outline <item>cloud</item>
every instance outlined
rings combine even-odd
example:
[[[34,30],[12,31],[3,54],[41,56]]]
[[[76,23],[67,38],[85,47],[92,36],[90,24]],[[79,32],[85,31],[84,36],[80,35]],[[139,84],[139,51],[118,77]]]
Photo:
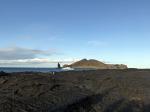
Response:
[[[21,63],[19,64],[24,63],[32,64],[31,63],[33,64],[36,63],[59,63],[57,62],[63,63],[67,63],[74,62],[74,60],[69,60],[71,59],[67,60],[69,59],[60,60],[54,59],[56,60],[52,60],[45,58],[36,58],[32,59],[25,59],[11,60],[0,60],[0,63],[10,64],[13,63],[19,63],[17,64]]]
[[[61,55],[61,53],[59,53],[56,49],[44,50],[34,49],[18,47],[8,47],[6,48],[0,48],[0,67],[47,67],[54,66],[56,67],[58,62],[60,62],[62,65],[65,64],[71,63],[73,61],[70,59],[65,59],[67,60],[64,59],[60,60],[60,57],[58,60],[56,56],[55,58],[55,55]]]
[[[13,63],[17,64],[26,63],[30,64],[37,63],[48,63],[51,61],[49,59],[43,58],[36,58],[32,59],[25,59],[11,60],[0,60],[0,63],[3,64],[13,64]]]
[[[47,56],[51,55],[55,53],[55,51],[51,50],[46,50],[32,49],[27,48],[15,47],[10,47],[8,48],[0,48],[0,60],[14,60],[29,59],[33,59],[38,57],[39,56]]]
[[[63,65],[64,64],[69,64],[75,61],[77,59],[67,58],[61,58],[60,54],[61,55],[63,55],[56,50],[57,49],[45,50],[33,49],[18,47],[8,47],[6,48],[0,48],[0,67],[49,67],[54,65],[56,67],[58,62],[59,62]],[[59,55],[59,57],[54,56],[56,55]]]
[[[58,62],[62,64],[60,65],[69,64],[70,64],[74,61],[72,60],[66,60],[68,59],[64,60],[60,60],[54,59],[56,60],[52,60],[45,58],[36,58],[32,59],[25,59],[11,60],[0,60],[0,67],[57,67],[57,64]]]
[[[91,40],[87,42],[89,44],[87,45],[98,46],[106,46],[107,44],[108,43],[97,40]]]
[[[3,67],[40,67],[44,66],[42,67],[46,66],[48,66],[46,67],[50,66],[50,63],[49,62],[51,61],[45,58],[35,58],[33,59],[25,59],[11,60],[0,60],[0,66]]]

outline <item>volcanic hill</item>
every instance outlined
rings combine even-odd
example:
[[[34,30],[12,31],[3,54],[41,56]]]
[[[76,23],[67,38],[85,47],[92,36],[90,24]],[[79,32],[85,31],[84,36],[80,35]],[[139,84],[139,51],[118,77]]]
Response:
[[[127,65],[121,64],[108,64],[101,62],[97,60],[92,59],[88,60],[87,59],[83,59],[81,60],[76,62],[69,65],[64,65],[63,67],[79,68],[85,68],[100,69],[127,69],[128,68]]]

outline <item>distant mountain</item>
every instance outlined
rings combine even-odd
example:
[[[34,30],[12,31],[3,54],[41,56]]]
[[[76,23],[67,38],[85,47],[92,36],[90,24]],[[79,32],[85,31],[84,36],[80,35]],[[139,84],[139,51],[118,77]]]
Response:
[[[127,69],[128,68],[127,65],[121,64],[106,64],[97,60],[92,59],[88,60],[87,59],[83,59],[81,60],[76,62],[69,65],[64,65],[63,67],[79,68],[86,68],[101,69]]]

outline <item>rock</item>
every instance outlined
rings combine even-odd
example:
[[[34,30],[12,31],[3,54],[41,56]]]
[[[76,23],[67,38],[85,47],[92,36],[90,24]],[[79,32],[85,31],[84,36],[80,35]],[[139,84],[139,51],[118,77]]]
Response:
[[[64,65],[63,67],[79,68],[96,69],[127,69],[128,68],[127,65],[121,64],[106,64],[97,60],[92,59],[88,60],[87,59],[83,59],[81,60],[76,62],[69,65]]]
[[[7,82],[7,80],[5,79],[0,79],[0,84],[3,84]]]
[[[108,68],[111,69],[127,69],[128,68],[127,65],[121,64],[108,64]]]
[[[0,76],[5,76],[10,75],[8,73],[1,71],[0,72]]]

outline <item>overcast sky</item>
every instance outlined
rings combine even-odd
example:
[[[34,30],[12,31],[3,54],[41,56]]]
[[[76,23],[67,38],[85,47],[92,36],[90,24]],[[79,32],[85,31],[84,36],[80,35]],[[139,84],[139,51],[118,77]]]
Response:
[[[56,65],[54,62],[62,61],[69,62],[76,60],[83,59],[81,58],[96,59],[110,63],[121,63],[126,64],[130,67],[146,68],[150,68],[150,59],[149,61],[150,53],[150,9],[150,0],[0,0],[0,66],[47,66],[47,67]]]

